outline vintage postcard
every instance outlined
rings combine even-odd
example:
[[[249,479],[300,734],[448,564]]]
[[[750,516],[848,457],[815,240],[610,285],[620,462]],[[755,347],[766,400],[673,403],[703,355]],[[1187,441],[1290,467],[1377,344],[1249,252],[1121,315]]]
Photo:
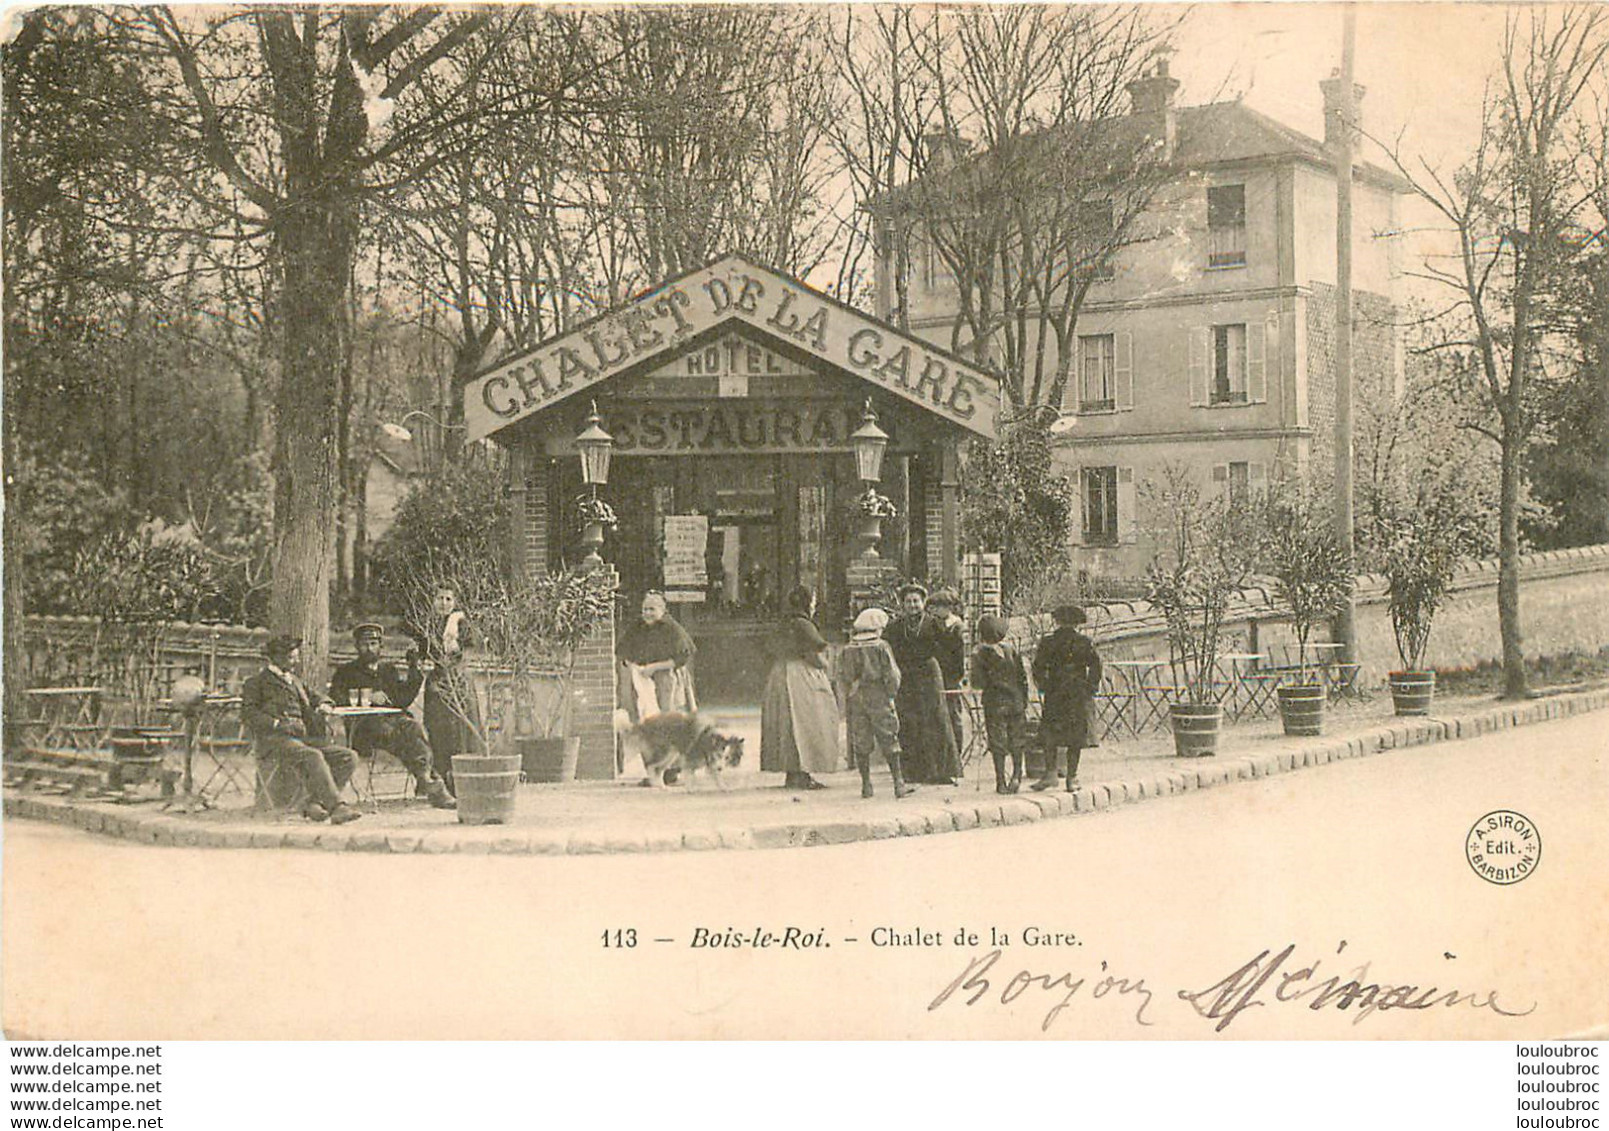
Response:
[[[1594,5],[1249,5],[228,6],[11,8],[4,33],[5,802],[0,1017],[11,1041],[776,1038],[1538,1042],[1609,1034],[1609,367],[1609,10]]]

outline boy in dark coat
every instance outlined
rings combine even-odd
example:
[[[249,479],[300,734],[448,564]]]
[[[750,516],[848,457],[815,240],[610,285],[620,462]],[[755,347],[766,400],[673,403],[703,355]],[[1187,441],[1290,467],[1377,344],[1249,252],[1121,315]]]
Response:
[[[971,682],[981,696],[989,751],[994,765],[997,794],[1013,794],[1019,791],[1027,735],[1026,710],[1028,690],[1023,660],[1017,649],[1006,641],[1007,625],[1003,618],[991,615],[981,618],[978,625],[979,644],[971,656]],[[1009,783],[1005,775],[1005,761],[1009,754],[1012,767]]]
[[[1043,696],[1040,737],[1046,760],[1044,775],[1030,787],[1037,792],[1054,787],[1056,780],[1059,748],[1068,749],[1066,783],[1068,791],[1075,790],[1082,748],[1090,745],[1090,730],[1094,713],[1094,694],[1102,676],[1102,666],[1092,641],[1076,629],[1087,620],[1081,607],[1061,606],[1052,613],[1058,627],[1037,648],[1033,664],[1034,679]]]

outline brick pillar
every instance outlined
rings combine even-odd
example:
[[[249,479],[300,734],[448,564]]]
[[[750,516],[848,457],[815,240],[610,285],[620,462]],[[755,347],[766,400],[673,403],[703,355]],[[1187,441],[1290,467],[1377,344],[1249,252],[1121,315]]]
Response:
[[[528,572],[546,574],[548,569],[549,553],[548,477],[550,460],[538,448],[528,452],[525,463],[523,503],[523,556]]]
[[[931,457],[922,460],[924,478],[924,514],[926,559],[923,563],[926,578],[947,577],[945,566],[945,505],[942,466],[944,459],[936,453]]]
[[[581,738],[577,777],[582,780],[610,780],[616,776],[615,741],[613,717],[616,706],[616,644],[615,603],[610,600],[608,613],[578,650],[571,689],[572,711],[569,736]],[[618,587],[619,577],[613,566],[605,564],[604,568],[611,583]]]

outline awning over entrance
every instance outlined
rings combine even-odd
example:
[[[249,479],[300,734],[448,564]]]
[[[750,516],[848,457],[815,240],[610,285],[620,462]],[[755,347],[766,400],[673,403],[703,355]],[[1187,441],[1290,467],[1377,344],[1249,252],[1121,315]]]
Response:
[[[785,354],[824,363],[924,409],[933,416],[987,438],[994,438],[1000,400],[996,378],[953,354],[847,306],[797,281],[734,254],[660,286],[639,298],[498,365],[471,381],[465,388],[465,417],[469,441],[485,438],[614,377],[652,369],[715,335],[723,326],[738,323]]]

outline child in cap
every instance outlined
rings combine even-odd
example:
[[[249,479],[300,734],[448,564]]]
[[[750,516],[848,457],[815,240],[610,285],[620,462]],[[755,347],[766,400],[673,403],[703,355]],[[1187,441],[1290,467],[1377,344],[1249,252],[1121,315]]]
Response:
[[[970,671],[972,684],[981,694],[989,752],[994,765],[997,794],[1015,794],[1020,788],[1027,735],[1026,709],[1028,690],[1023,660],[1017,649],[1006,641],[1008,625],[1000,616],[986,615],[980,619],[977,628],[979,643],[972,654]],[[1005,761],[1009,754],[1012,768],[1009,783],[1005,775]]]
[[[904,781],[894,700],[900,685],[900,674],[889,645],[881,638],[889,619],[887,613],[875,607],[861,611],[854,622],[852,637],[839,656],[838,679],[843,688],[847,712],[849,744],[862,778],[862,798],[872,798],[871,765],[873,753],[880,753],[891,768],[896,799],[914,792]]]

